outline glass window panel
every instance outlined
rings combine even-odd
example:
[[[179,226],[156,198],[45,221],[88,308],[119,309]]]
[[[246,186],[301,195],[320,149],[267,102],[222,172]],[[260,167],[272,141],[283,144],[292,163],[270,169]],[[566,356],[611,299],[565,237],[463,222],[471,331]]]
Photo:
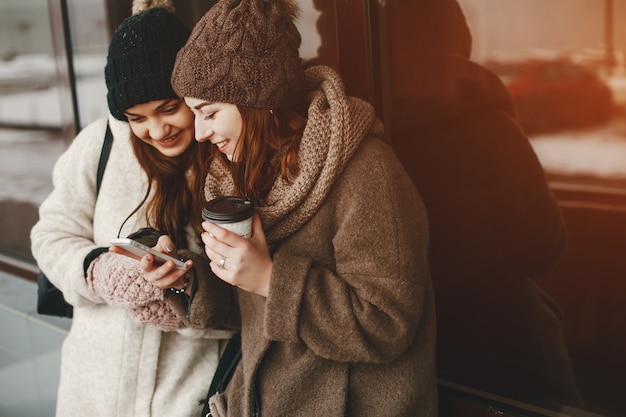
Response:
[[[626,3],[612,0],[458,0],[473,38],[471,60],[497,74],[513,100],[519,120],[560,201],[567,234],[567,246],[562,256],[554,256],[553,269],[543,273],[527,272],[540,291],[522,283],[526,278],[509,279],[508,272],[516,276],[523,267],[511,264],[507,273],[480,257],[496,257],[509,249],[479,250],[478,246],[508,241],[497,237],[499,223],[510,218],[493,203],[499,196],[466,179],[468,160],[482,161],[503,171],[517,163],[513,154],[503,161],[479,148],[487,145],[473,124],[484,114],[478,111],[460,122],[473,109],[491,108],[472,106],[442,122],[431,116],[457,109],[446,97],[475,98],[471,75],[475,66],[456,61],[450,67],[423,52],[433,46],[439,30],[454,37],[453,28],[438,23],[436,12],[425,19],[425,8],[438,2],[404,0],[386,1],[366,1],[376,13],[379,32],[372,46],[380,45],[381,86],[386,133],[408,167],[423,153],[433,157],[409,168],[420,178],[436,178],[435,182],[423,181],[423,195],[432,200],[431,225],[431,260],[438,304],[438,335],[445,337],[438,350],[442,381],[501,395],[569,415],[620,416],[626,408],[626,384],[620,376],[626,371],[626,340],[623,329],[626,297],[624,249],[626,244],[626,138],[625,97]],[[553,317],[553,326],[535,326],[532,313],[506,314],[533,304],[545,306],[536,317]],[[463,215],[480,212],[483,206],[492,209],[493,220]],[[530,256],[541,256],[550,249],[534,251],[532,247],[519,249]],[[558,361],[541,354],[557,347],[561,355]],[[477,179],[501,183],[496,171]],[[523,231],[507,237],[512,243],[524,240]],[[441,131],[452,131],[462,122],[466,130],[446,136]],[[579,391],[582,402],[570,401],[575,390]],[[528,222],[528,229],[544,230],[534,222]],[[520,164],[518,181],[527,179]],[[478,146],[463,146],[473,137]],[[444,78],[465,71],[465,76]],[[529,347],[538,354],[531,360]],[[546,219],[538,215],[536,223]]]
[[[24,0],[17,2],[0,2],[0,229],[0,254],[25,262],[31,262],[29,231],[37,218],[37,208],[52,188],[50,175],[54,163],[66,146],[64,131],[65,125],[62,109],[69,106],[63,95],[55,56],[48,4],[47,0]]]
[[[550,179],[555,182],[570,184],[581,184],[622,189],[626,186],[626,127],[624,115],[626,76],[625,56],[626,44],[626,2],[610,0],[563,0],[546,2],[541,0],[459,0],[473,35],[473,50],[472,59],[494,70],[502,79],[512,93],[518,107],[520,121],[527,130],[532,144]],[[515,66],[515,75],[509,71]],[[525,75],[522,82],[521,70]]]
[[[110,35],[108,30],[107,13],[104,0],[68,0],[68,11],[72,42],[73,65],[75,74],[75,84],[80,124],[82,128],[93,121],[106,116],[108,112],[106,97],[106,86],[104,80],[104,67],[106,63],[106,56]],[[123,1],[118,7],[127,6]]]

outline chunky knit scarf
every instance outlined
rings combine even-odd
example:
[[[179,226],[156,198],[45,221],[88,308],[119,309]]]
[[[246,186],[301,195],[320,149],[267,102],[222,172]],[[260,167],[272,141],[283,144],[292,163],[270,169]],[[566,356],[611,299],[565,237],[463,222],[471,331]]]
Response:
[[[383,126],[375,115],[373,107],[368,103],[356,98],[346,96],[343,84],[339,76],[330,67],[318,66],[308,69],[306,73],[309,91],[309,113],[298,155],[300,170],[298,177],[290,184],[280,179],[272,186],[264,206],[256,208],[262,219],[267,240],[270,244],[281,240],[294,233],[308,221],[317,211],[345,166],[365,136],[383,137]],[[207,201],[219,196],[230,195],[234,192],[234,184],[227,166],[220,160],[215,159],[213,164],[205,186],[205,196]]]

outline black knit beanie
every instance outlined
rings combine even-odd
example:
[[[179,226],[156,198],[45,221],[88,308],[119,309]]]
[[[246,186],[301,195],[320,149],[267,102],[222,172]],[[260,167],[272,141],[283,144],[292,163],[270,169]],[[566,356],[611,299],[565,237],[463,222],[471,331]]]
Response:
[[[179,96],[196,98],[213,102],[222,102],[260,108],[278,108],[300,103],[305,96],[305,74],[299,54],[301,38],[294,21],[299,11],[296,0],[221,0],[208,11],[195,26],[188,41],[178,54],[172,77],[172,85]]]
[[[155,7],[140,12],[124,20],[114,33],[110,42],[105,70],[105,81],[108,89],[107,98],[110,111],[115,118],[126,121],[126,117],[123,112],[128,108],[151,101],[178,97],[171,86],[171,76],[177,52],[187,40],[191,31],[173,14],[161,7]]]

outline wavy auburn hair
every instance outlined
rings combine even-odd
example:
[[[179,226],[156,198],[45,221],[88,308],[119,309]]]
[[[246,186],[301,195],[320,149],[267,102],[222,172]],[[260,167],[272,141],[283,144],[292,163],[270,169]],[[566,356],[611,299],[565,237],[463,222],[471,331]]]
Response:
[[[155,148],[141,141],[131,130],[133,150],[141,166],[148,176],[148,187],[142,201],[131,214],[136,213],[143,204],[147,202],[146,221],[148,225],[171,236],[177,248],[188,248],[185,230],[186,225],[190,223],[198,236],[200,236],[202,219],[201,214],[204,203],[204,186],[208,170],[208,163],[211,145],[209,143],[203,144],[193,140],[184,153],[176,157],[166,157]],[[153,198],[148,199],[154,185],[155,191]]]
[[[270,110],[236,105],[242,117],[242,131],[234,153],[237,157],[235,162],[229,162],[225,155],[213,148],[211,158],[221,158],[226,165],[230,167],[235,187],[235,192],[238,196],[247,197],[256,205],[262,206],[272,186],[279,177],[291,184],[299,172],[298,159],[298,151],[307,120],[307,109],[306,104]]]

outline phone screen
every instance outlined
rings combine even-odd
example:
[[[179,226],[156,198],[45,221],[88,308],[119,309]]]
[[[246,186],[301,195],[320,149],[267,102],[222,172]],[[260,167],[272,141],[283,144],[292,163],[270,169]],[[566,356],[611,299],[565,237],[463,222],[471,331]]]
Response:
[[[110,243],[136,255],[141,257],[148,253],[152,254],[155,258],[156,262],[164,263],[168,260],[174,262],[176,268],[186,270],[187,266],[184,262],[171,256],[155,250],[132,239],[126,238],[121,238],[117,239],[113,239]]]

